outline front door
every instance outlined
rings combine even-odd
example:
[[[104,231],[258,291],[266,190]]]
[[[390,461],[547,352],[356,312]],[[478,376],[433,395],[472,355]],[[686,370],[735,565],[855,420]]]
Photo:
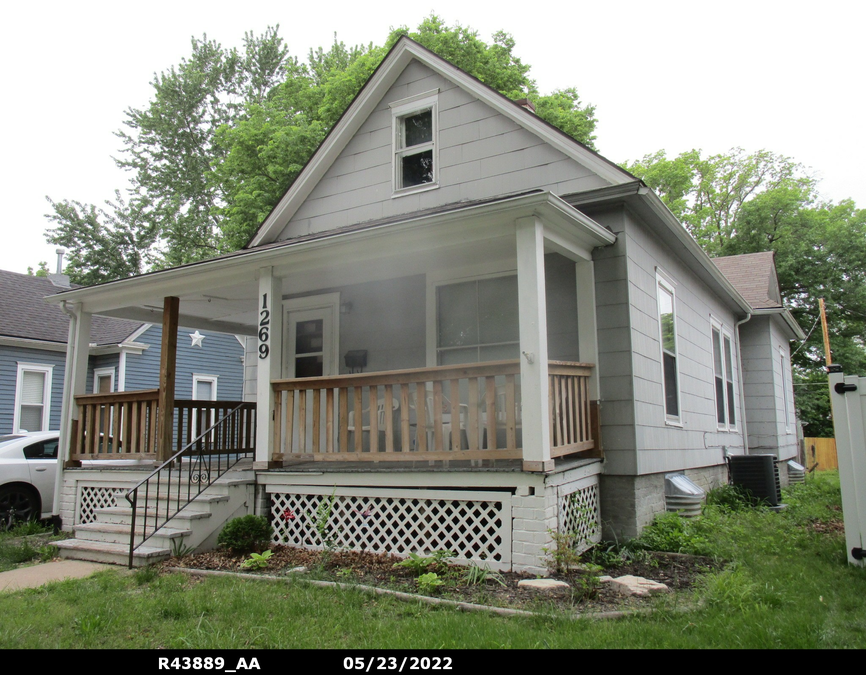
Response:
[[[286,322],[287,338],[285,342],[287,351],[284,360],[284,378],[297,378],[318,377],[337,374],[337,369],[333,359],[334,345],[332,310],[329,306],[320,308],[288,311]]]

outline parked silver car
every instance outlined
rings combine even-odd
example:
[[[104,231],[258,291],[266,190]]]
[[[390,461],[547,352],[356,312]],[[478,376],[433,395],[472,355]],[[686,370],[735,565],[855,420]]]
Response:
[[[49,518],[53,509],[59,432],[30,432],[0,436],[0,528],[6,527],[16,520]]]

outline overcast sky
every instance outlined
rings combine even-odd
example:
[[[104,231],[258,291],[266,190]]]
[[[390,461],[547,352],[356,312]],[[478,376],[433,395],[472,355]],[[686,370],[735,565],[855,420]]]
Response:
[[[391,27],[416,25],[434,10],[446,23],[473,27],[486,42],[499,29],[516,38],[516,54],[527,64],[542,93],[570,86],[577,87],[583,101],[596,106],[598,150],[617,163],[665,148],[671,156],[696,147],[711,155],[739,145],[749,151],[765,149],[794,158],[818,176],[823,197],[836,202],[849,197],[866,208],[866,186],[859,175],[866,148],[866,126],[863,119],[864,85],[863,27],[866,23],[866,4],[862,0],[813,2],[761,0],[619,2],[542,4],[440,0],[426,7],[410,2],[346,3],[198,0],[151,0],[147,3],[50,1],[7,4],[0,32],[0,55],[6,64],[4,105],[0,106],[5,150],[2,163],[3,229],[0,269],[22,272],[44,259],[54,271],[54,247],[44,243],[48,195],[55,200],[71,199],[100,205],[126,186],[127,177],[111,161],[121,145],[113,133],[122,126],[125,108],[147,106],[154,73],[168,69],[190,54],[190,37],[206,35],[226,47],[241,46],[244,31],[260,32],[277,23],[292,55],[305,57],[310,48],[330,45],[334,34],[346,44],[383,43]]]

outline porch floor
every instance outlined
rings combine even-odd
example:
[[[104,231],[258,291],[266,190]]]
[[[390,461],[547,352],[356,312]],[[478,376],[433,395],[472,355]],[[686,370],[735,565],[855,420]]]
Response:
[[[438,461],[421,460],[417,461],[372,463],[368,461],[354,462],[302,461],[276,468],[257,470],[260,472],[297,474],[348,473],[364,473],[385,474],[429,472],[440,473],[523,473],[521,460],[484,460],[473,465],[472,461]],[[601,458],[584,458],[566,457],[555,460],[555,467],[552,473],[558,473],[603,461]]]

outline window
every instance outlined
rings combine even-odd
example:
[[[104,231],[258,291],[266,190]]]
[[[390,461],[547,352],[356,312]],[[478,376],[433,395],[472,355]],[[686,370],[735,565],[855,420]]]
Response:
[[[94,369],[94,382],[93,393],[112,393],[114,390],[114,384],[115,368],[111,367],[107,368]]]
[[[736,416],[735,393],[733,376],[732,345],[731,337],[719,324],[713,323],[712,328],[713,367],[714,376],[717,423],[720,428],[731,429],[736,428]]]
[[[438,286],[436,300],[437,322],[437,363],[443,365],[519,358],[519,333],[517,279],[516,275],[508,275]]]
[[[53,366],[36,364],[18,363],[18,370],[14,416],[14,433],[29,431],[43,431],[48,429],[50,413],[51,389]]]
[[[438,186],[438,110],[437,101],[438,89],[430,92],[391,103],[394,141],[394,193],[412,192]]]
[[[193,379],[192,396],[193,400],[206,401],[217,401],[217,376],[193,374]],[[192,421],[192,438],[196,438],[200,432],[202,433],[214,424],[216,420],[213,409],[196,408]],[[212,440],[211,436],[208,440]]]
[[[790,431],[790,412],[788,392],[787,360],[783,349],[780,345],[779,350],[780,355],[781,377],[782,393],[783,405],[784,423],[786,431]]]
[[[680,423],[680,409],[678,379],[677,348],[675,308],[675,295],[673,286],[664,280],[661,276],[657,276],[657,286],[663,378],[664,401],[666,420],[673,423]]]

